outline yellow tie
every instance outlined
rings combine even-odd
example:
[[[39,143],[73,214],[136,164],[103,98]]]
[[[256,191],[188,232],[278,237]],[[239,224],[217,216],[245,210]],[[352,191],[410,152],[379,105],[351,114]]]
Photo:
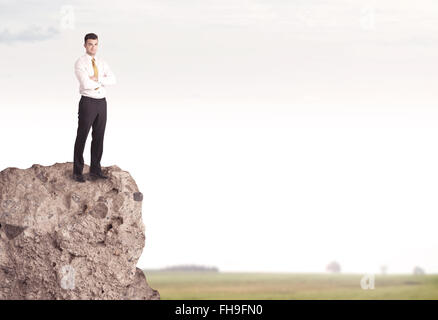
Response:
[[[92,58],[92,64],[94,71],[94,77],[98,78],[98,70],[96,65],[95,60],[96,59]],[[100,87],[96,88],[94,89],[96,90],[100,88]]]

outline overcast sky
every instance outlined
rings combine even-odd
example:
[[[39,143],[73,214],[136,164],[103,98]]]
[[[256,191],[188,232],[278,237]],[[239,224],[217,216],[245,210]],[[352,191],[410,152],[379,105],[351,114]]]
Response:
[[[415,265],[420,265],[428,272],[438,272],[436,227],[438,223],[437,114],[438,2],[431,0],[408,1],[284,0],[92,1],[0,1],[0,68],[2,156],[0,160],[0,170],[9,167],[29,168],[34,163],[46,165],[72,160],[79,98],[78,84],[73,71],[74,62],[83,52],[83,36],[90,31],[99,35],[99,55],[105,59],[117,77],[118,84],[108,89],[108,116],[102,166],[117,165],[131,173],[144,195],[143,212],[146,229],[146,246],[138,266],[148,268],[184,263],[215,265],[225,271],[323,271],[328,261],[337,260],[346,272],[378,272],[382,264],[388,265],[388,272],[411,272]],[[89,164],[91,133],[84,152],[85,163]]]

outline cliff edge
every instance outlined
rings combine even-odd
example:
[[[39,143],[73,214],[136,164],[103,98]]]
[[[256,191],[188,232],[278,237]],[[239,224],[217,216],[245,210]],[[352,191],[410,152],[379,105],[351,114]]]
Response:
[[[143,196],[130,174],[116,166],[102,167],[102,171],[110,178],[78,183],[72,179],[72,161],[46,166],[35,164],[28,169],[8,168],[0,172],[0,299],[127,299],[156,300],[160,299],[159,293],[148,285],[144,273],[136,265],[145,244],[145,227],[142,221],[141,211]],[[90,169],[85,165],[84,172]]]

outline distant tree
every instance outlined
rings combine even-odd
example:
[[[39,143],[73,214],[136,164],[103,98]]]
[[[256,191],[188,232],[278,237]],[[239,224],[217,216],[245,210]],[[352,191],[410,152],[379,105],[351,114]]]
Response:
[[[340,273],[341,271],[341,267],[339,263],[335,261],[331,261],[326,267],[326,271],[334,273]]]
[[[188,265],[177,265],[165,267],[160,270],[165,271],[180,271],[199,272],[217,272],[220,270],[216,267],[212,266],[206,266],[190,264],[186,264]]]
[[[421,267],[417,266],[415,266],[413,270],[413,274],[416,275],[421,275],[425,274],[424,268],[423,270]]]

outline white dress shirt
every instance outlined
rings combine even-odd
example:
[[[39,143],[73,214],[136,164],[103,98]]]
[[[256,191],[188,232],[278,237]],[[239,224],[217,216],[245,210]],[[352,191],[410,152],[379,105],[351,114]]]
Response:
[[[100,99],[106,97],[106,86],[116,84],[116,78],[114,74],[111,70],[106,62],[102,59],[97,54],[94,56],[96,65],[98,70],[98,82],[89,78],[94,75],[94,70],[92,64],[92,59],[93,57],[86,53],[77,59],[74,66],[75,68],[75,74],[80,83],[79,88],[79,93],[82,95],[94,98]]]

